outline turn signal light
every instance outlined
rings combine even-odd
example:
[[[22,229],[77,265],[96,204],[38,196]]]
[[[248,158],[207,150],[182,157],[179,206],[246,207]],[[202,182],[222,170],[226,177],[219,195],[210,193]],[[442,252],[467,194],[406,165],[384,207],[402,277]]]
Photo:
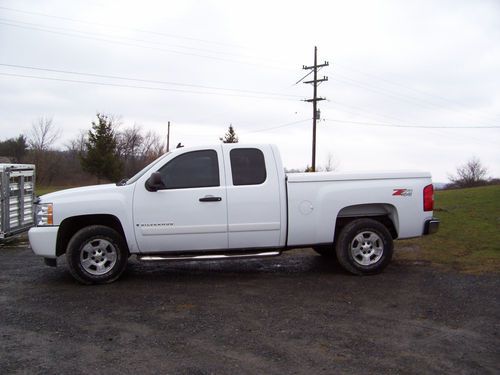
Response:
[[[50,203],[47,207],[47,224],[49,225],[53,225],[53,205],[51,204]]]

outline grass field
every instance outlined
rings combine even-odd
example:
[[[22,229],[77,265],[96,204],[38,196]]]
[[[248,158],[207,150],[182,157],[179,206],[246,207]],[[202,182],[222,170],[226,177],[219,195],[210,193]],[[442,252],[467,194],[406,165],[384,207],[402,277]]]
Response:
[[[439,232],[433,235],[411,240],[397,241],[396,246],[395,259],[402,260],[431,262],[431,264],[471,273],[494,272],[500,272],[500,185],[454,190],[439,191],[435,193],[435,208],[434,215],[441,220]],[[36,188],[36,194],[40,195],[67,188],[54,186],[42,186]]]
[[[500,272],[500,185],[473,188],[441,191],[435,192],[435,208],[434,215],[441,220],[439,232],[433,235],[418,239],[401,241],[396,242],[396,249],[395,258],[399,259],[428,261],[432,264],[471,273],[494,272]]]

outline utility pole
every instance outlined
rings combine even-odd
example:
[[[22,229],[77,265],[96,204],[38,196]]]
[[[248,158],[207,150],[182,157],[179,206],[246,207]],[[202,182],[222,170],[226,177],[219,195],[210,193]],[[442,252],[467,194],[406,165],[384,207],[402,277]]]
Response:
[[[304,77],[302,79],[313,73],[313,80],[308,81],[304,81],[305,84],[313,84],[313,99],[305,99],[304,101],[313,103],[313,128],[312,151],[312,163],[311,168],[314,173],[316,170],[316,123],[320,113],[317,107],[317,102],[327,99],[322,97],[317,97],[317,87],[321,82],[328,81],[328,77],[324,75],[322,79],[318,79],[317,74],[319,69],[323,67],[329,66],[329,63],[325,61],[323,64],[317,64],[317,48],[315,45],[314,52],[314,65],[310,66],[303,66],[303,70],[312,70]]]
[[[169,152],[169,146],[170,130],[170,121],[168,121],[167,139],[167,152]]]

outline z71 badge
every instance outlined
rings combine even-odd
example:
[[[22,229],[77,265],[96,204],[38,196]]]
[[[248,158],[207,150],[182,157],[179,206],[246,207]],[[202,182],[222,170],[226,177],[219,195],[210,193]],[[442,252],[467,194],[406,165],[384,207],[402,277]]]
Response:
[[[412,189],[393,189],[393,196],[412,196]]]

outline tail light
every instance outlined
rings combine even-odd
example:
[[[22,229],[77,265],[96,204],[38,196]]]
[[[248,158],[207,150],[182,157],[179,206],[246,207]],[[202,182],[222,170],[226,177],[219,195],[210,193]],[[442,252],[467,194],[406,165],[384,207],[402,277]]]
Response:
[[[423,203],[424,211],[433,211],[434,205],[434,192],[433,185],[431,184],[425,187],[423,191]]]

